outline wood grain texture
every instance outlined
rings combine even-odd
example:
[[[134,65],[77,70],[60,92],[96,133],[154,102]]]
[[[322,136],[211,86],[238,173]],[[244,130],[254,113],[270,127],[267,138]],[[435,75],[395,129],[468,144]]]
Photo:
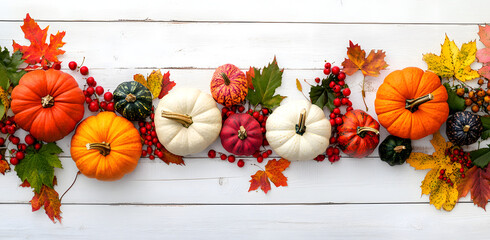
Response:
[[[488,1],[417,1],[386,0],[266,1],[252,0],[239,4],[228,1],[151,1],[123,2],[86,0],[82,3],[55,0],[49,3],[28,0],[4,2],[0,12],[0,46],[11,48],[12,40],[28,45],[20,28],[27,11],[43,27],[50,25],[49,32],[66,31],[66,54],[61,57],[63,70],[73,74],[82,89],[86,78],[66,68],[69,61],[84,62],[99,85],[112,91],[120,82],[132,80],[135,73],[147,75],[154,69],[170,72],[178,87],[195,87],[209,93],[209,84],[215,68],[225,63],[233,63],[245,71],[250,66],[263,67],[276,56],[280,67],[285,68],[279,94],[289,96],[284,102],[305,98],[296,90],[295,79],[302,80],[304,93],[310,88],[302,79],[313,83],[315,77],[324,77],[322,70],[325,60],[339,64],[344,60],[349,40],[358,43],[365,49],[384,49],[389,66],[378,78],[366,78],[367,101],[370,113],[375,119],[374,102],[377,89],[391,71],[411,66],[427,69],[421,55],[430,52],[439,54],[445,33],[458,44],[478,39],[478,24],[490,22]],[[21,182],[13,171],[0,178],[0,211],[9,224],[0,225],[0,239],[231,239],[406,239],[411,236],[420,239],[483,239],[489,234],[490,219],[487,213],[473,205],[469,197],[462,199],[452,212],[439,211],[429,205],[427,196],[421,196],[420,185],[427,171],[416,171],[408,165],[392,167],[379,160],[377,150],[369,157],[362,159],[342,158],[339,163],[293,162],[284,173],[288,178],[288,187],[274,188],[266,195],[262,192],[248,192],[250,176],[265,165],[246,157],[244,169],[218,159],[208,159],[206,151],[186,157],[186,166],[167,165],[157,160],[141,159],[135,171],[117,182],[101,182],[81,176],[63,200],[63,224],[52,224],[42,211],[32,213],[28,202],[32,197],[32,190],[18,187]],[[69,154],[70,135],[57,143],[65,151],[61,155],[64,169],[55,169],[58,180],[57,192],[64,193],[78,172]],[[363,108],[361,93],[362,74],[357,73],[347,78],[355,108]],[[429,153],[433,151],[428,137],[412,142],[415,151]],[[209,147],[223,151],[219,140]],[[381,129],[381,140],[389,134]],[[476,143],[465,150],[476,149]],[[476,62],[472,67],[476,69],[481,66]],[[477,41],[478,48],[484,47]]]

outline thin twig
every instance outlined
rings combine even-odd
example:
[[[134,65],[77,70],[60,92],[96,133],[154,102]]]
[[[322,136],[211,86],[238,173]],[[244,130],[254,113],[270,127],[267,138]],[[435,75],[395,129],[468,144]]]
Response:
[[[366,112],[368,112],[368,108],[365,100],[365,80],[366,76],[364,76],[362,86],[362,96],[363,100],[366,110]]]
[[[76,181],[78,177],[78,175],[82,174],[80,173],[82,172],[78,171],[74,180],[68,189],[64,192],[60,198],[60,203],[62,200],[62,199],[67,192],[72,188]]]

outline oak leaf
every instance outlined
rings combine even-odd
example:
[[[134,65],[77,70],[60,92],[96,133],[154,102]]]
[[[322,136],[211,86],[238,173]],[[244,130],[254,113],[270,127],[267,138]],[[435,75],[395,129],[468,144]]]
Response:
[[[160,159],[168,165],[171,163],[178,165],[185,165],[184,161],[182,156],[176,155],[168,151],[167,149],[163,148],[159,150],[162,151],[163,155],[164,156]]]
[[[479,30],[478,34],[480,38],[480,41],[484,44],[486,48],[480,49],[476,52],[476,56],[478,60],[478,62],[482,63],[483,65],[478,71],[479,74],[484,77],[488,79],[490,79],[490,28],[489,24],[484,26],[479,26]]]
[[[476,166],[474,166],[466,172],[466,177],[462,179],[460,184],[458,185],[458,189],[460,197],[465,197],[471,191],[471,199],[473,200],[474,204],[486,210],[486,206],[490,197],[490,165],[487,165],[484,169]]]
[[[442,208],[447,211],[451,211],[453,209],[459,198],[458,187],[457,187],[461,180],[461,175],[459,171],[461,164],[457,162],[452,162],[449,156],[446,156],[446,149],[452,147],[452,143],[445,140],[439,132],[433,133],[433,139],[430,141],[436,151],[431,155],[423,153],[413,152],[407,160],[408,163],[417,170],[431,169],[427,174],[423,181],[421,186],[422,194],[429,195],[430,203],[438,209]],[[450,179],[453,184],[453,186],[438,178],[439,174],[443,168],[448,179]]]
[[[169,71],[163,75],[162,84],[162,89],[158,97],[160,99],[164,97],[176,84],[175,82],[170,80],[170,75]]]
[[[439,56],[432,53],[424,54],[423,59],[428,65],[428,69],[441,77],[445,77],[447,78],[454,77],[461,81],[471,80],[479,77],[478,71],[471,69],[470,65],[475,61],[476,47],[476,41],[471,41],[462,45],[460,50],[454,42],[455,41],[450,41],[446,34],[444,43],[441,46],[441,52]]]
[[[282,172],[289,167],[290,163],[291,162],[287,160],[282,158],[279,160],[274,159],[268,161],[267,165],[265,166],[265,170],[258,170],[255,174],[251,176],[249,192],[256,190],[260,187],[265,194],[271,189],[270,180],[276,187],[283,186],[287,186],[287,177],[284,176]]]
[[[31,42],[31,46],[24,46],[20,45],[13,41],[13,45],[14,51],[19,51],[23,54],[22,59],[24,59],[27,64],[32,65],[36,65],[40,63],[41,67],[47,66],[51,63],[59,62],[57,56],[65,53],[65,51],[60,49],[65,43],[61,41],[65,35],[65,32],[59,32],[55,35],[51,34],[50,37],[50,43],[48,44],[46,43],[47,33],[49,26],[42,30],[37,23],[27,14],[24,20],[24,25],[20,26],[25,35],[25,38]]]

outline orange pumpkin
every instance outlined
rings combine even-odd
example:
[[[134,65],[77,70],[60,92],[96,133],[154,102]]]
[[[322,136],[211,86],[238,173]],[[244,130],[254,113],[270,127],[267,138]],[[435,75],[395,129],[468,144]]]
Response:
[[[21,128],[31,133],[36,138],[43,141],[50,142],[56,141],[61,139],[75,129],[76,125],[84,116],[84,105],[85,97],[74,78],[70,74],[51,69],[46,71],[42,70],[38,70],[27,73],[20,80],[19,85],[15,87],[11,95],[12,99],[11,108],[15,115],[14,120]]]
[[[415,140],[435,133],[447,119],[449,112],[449,108],[447,102],[448,96],[446,90],[438,76],[431,72],[425,72],[421,69],[414,67],[409,67],[402,70],[398,70],[391,73],[385,78],[383,83],[378,89],[375,102],[375,109],[378,116],[378,119],[382,126],[386,128],[390,134],[403,138],[409,138]]]
[[[136,167],[142,152],[142,145],[140,136],[138,131],[130,121],[111,112],[102,112],[97,115],[89,117],[80,123],[71,141],[71,155],[81,173],[88,177],[95,178],[99,180],[110,181],[121,179],[125,174],[132,172]]]
[[[211,83],[211,92],[213,97],[215,101],[226,106],[226,107],[230,107],[243,101],[248,93],[248,85],[247,80],[245,75],[239,68],[234,65],[230,64],[226,64],[217,68],[213,75]]]

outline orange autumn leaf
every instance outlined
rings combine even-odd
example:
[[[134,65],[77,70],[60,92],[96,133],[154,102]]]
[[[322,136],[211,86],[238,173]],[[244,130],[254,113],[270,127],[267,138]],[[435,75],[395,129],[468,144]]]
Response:
[[[460,197],[465,197],[471,191],[471,199],[473,200],[474,204],[486,210],[486,206],[490,197],[490,164],[484,169],[480,168],[476,166],[474,166],[466,172],[466,177],[462,179],[460,184],[458,185],[458,189]]]
[[[283,186],[287,186],[287,177],[284,176],[282,172],[289,167],[290,163],[288,160],[282,158],[279,160],[273,159],[268,162],[265,168],[265,171],[261,170],[257,171],[254,175],[251,176],[249,192],[255,190],[256,190],[260,187],[265,194],[271,189],[270,180],[276,187]]]
[[[456,161],[452,162],[449,156],[445,153],[447,149],[452,147],[452,143],[445,140],[439,132],[433,133],[433,139],[430,141],[436,151],[430,155],[424,153],[412,152],[407,161],[411,166],[418,170],[431,169],[422,182],[421,189],[423,194],[429,195],[430,203],[438,209],[442,208],[447,211],[451,211],[453,209],[459,198],[458,185],[461,181],[461,175],[459,171],[461,164]],[[447,177],[453,184],[452,186],[445,181],[438,178],[441,170],[444,170]]]
[[[65,43],[61,41],[65,35],[65,32],[59,32],[55,35],[51,34],[50,37],[50,43],[48,44],[46,43],[47,33],[49,26],[42,30],[37,23],[27,14],[24,20],[24,25],[20,26],[25,35],[25,38],[31,42],[31,46],[24,46],[20,45],[13,41],[13,45],[14,51],[19,51],[23,54],[22,59],[24,59],[27,64],[32,65],[41,64],[41,67],[45,66],[49,66],[49,63],[59,62],[57,56],[66,52],[60,49]]]
[[[246,76],[248,84],[248,88],[250,89],[254,89],[253,85],[252,80],[255,76],[255,71],[253,67],[250,67],[248,71],[246,72]]]
[[[168,151],[167,149],[163,148],[161,150],[163,154],[163,157],[160,159],[164,162],[169,165],[171,163],[178,165],[185,165],[184,161],[182,156],[176,155]]]
[[[349,41],[349,46],[347,50],[348,59],[347,57],[342,64],[344,72],[349,76],[354,74],[357,70],[361,70],[364,76],[377,76],[380,74],[380,70],[386,69],[388,66],[384,59],[386,55],[382,50],[376,50],[378,51],[371,50],[369,54],[366,59],[366,52],[357,44],[353,45],[352,41]]]
[[[169,71],[163,75],[162,84],[162,88],[160,93],[158,97],[160,99],[164,97],[176,84],[174,81],[170,81],[170,75]]]
[[[5,175],[6,171],[10,170],[10,166],[8,162],[6,160],[2,159],[0,161],[0,173],[4,175]]]
[[[39,194],[34,191],[35,194],[31,201],[32,209],[33,212],[39,210],[43,205],[45,210],[45,211],[49,218],[55,223],[55,217],[61,223],[61,209],[60,211],[61,204],[58,193],[54,189],[47,186],[43,185]]]

